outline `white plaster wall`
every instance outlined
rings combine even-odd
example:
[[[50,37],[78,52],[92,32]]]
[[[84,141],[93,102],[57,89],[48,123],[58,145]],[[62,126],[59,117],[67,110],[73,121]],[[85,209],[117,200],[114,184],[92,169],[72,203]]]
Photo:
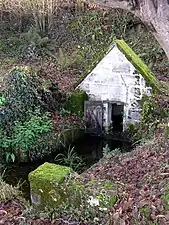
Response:
[[[89,100],[97,100],[115,102],[120,102],[124,104],[124,123],[132,123],[139,122],[140,118],[140,109],[139,105],[137,101],[141,99],[144,94],[148,94],[150,89],[146,87],[146,83],[143,77],[139,74],[135,74],[136,71],[134,67],[127,59],[123,53],[115,46],[113,48],[100,62],[82,82],[78,87],[86,92],[89,96]],[[110,116],[108,110],[108,106],[106,106],[104,117],[104,126],[108,125],[109,121],[108,117]]]

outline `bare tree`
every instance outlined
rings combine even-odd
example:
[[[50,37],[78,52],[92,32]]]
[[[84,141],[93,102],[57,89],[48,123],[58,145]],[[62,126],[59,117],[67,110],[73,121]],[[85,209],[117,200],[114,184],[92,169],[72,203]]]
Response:
[[[99,5],[104,8],[117,8],[126,10],[130,11],[135,15],[141,19],[143,23],[147,26],[154,36],[165,52],[169,60],[169,0],[93,0],[94,3]]]

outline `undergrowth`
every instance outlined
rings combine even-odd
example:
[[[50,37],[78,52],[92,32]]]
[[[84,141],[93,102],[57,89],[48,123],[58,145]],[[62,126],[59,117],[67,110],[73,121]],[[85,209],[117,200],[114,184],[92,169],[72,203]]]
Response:
[[[74,171],[78,171],[80,168],[84,166],[84,163],[81,157],[79,156],[78,155],[74,149],[74,147],[69,146],[67,151],[64,152],[66,153],[61,153],[57,154],[54,160],[55,163],[58,164],[64,165],[69,167],[73,169]]]
[[[22,196],[22,194],[20,190],[20,186],[19,182],[18,185],[14,187],[12,185],[8,184],[4,181],[5,171],[4,169],[4,172],[1,172],[0,177],[0,204],[5,203],[9,201],[11,201]]]

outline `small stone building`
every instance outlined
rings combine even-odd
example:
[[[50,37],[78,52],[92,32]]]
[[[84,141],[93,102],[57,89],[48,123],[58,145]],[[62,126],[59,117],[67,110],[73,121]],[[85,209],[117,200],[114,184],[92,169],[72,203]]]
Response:
[[[116,40],[113,45],[109,51],[105,56],[96,66],[91,72],[80,81],[77,88],[86,92],[89,98],[89,100],[85,102],[84,112],[86,121],[86,125],[89,131],[89,132],[100,133],[103,129],[107,130],[111,125],[114,132],[124,131],[128,124],[134,124],[140,122],[140,114],[141,110],[140,105],[140,101],[144,95],[150,95],[152,88],[157,90],[159,86],[159,82],[154,75],[149,69],[142,61],[125,42],[124,40]]]

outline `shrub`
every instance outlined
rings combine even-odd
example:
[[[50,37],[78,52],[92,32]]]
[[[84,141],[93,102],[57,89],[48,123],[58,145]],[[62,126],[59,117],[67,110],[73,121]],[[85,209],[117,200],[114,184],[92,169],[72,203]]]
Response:
[[[6,134],[1,132],[0,145],[1,143],[2,156],[5,160],[6,163],[13,162],[17,159],[17,160],[22,161],[28,160],[29,152],[36,148],[36,145],[39,139],[40,138],[44,135],[52,131],[52,122],[49,117],[45,114],[44,115],[36,114],[34,112],[34,115],[32,114],[29,119],[23,122],[19,121],[14,121],[14,125],[12,130],[11,132],[11,136],[7,136]]]
[[[120,155],[121,153],[121,152],[120,148],[116,148],[114,149],[112,151],[106,143],[106,146],[104,147],[102,153],[103,151],[103,157],[106,159],[114,157],[117,155]]]
[[[29,156],[34,158],[35,152],[38,157],[43,156],[47,151],[53,147],[51,143],[56,135],[52,134],[52,138],[50,137],[53,130],[53,125],[50,116],[46,111],[59,110],[59,106],[61,99],[61,94],[57,86],[54,89],[54,85],[48,80],[42,79],[42,71],[37,70],[27,67],[14,67],[10,72],[6,82],[6,88],[1,96],[0,119],[0,140],[1,158],[7,163],[13,162],[17,160],[20,161],[25,161],[29,160]]]
[[[24,121],[27,117],[30,111],[33,112],[38,108],[42,111],[55,111],[59,109],[59,105],[62,100],[62,94],[59,89],[57,85],[52,83],[49,79],[44,79],[43,77],[44,75],[42,70],[39,70],[28,67],[14,67],[10,72],[7,78],[6,87],[3,97],[5,98],[5,107],[0,109],[0,119],[1,125],[6,131],[10,132],[11,127],[15,121]]]
[[[1,113],[1,118],[0,116],[1,124],[4,124],[4,128],[8,128],[6,127],[8,123],[12,124],[14,121],[22,119],[23,121],[26,117],[28,112],[32,110],[33,111],[34,111],[39,102],[38,100],[37,91],[40,85],[40,82],[35,75],[32,70],[27,67],[14,67],[10,72],[7,79],[6,85],[6,89],[4,93],[4,96],[6,100],[6,106]]]
[[[50,133],[52,129],[52,122],[47,115],[38,115],[34,114],[36,115],[32,115],[29,120],[22,123],[17,121],[14,126],[13,131],[13,135],[12,146],[14,150],[17,154],[18,151],[21,155],[22,154],[25,152],[28,154],[36,145],[37,142],[39,138],[45,134]]]

